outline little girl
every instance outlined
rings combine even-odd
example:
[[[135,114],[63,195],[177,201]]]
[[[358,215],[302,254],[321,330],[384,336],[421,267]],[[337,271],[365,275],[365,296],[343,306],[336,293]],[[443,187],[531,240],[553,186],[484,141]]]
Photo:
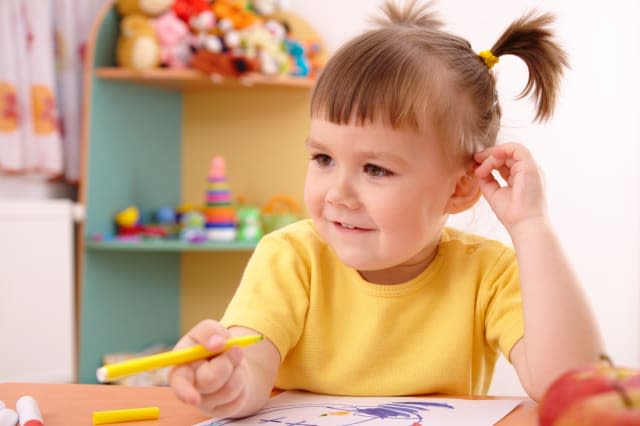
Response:
[[[512,363],[526,392],[538,401],[551,381],[565,370],[595,361],[602,350],[601,337],[577,280],[550,225],[546,211],[541,174],[527,149],[516,142],[495,146],[501,115],[492,68],[503,54],[518,55],[527,65],[530,77],[523,94],[534,93],[539,121],[551,117],[566,57],[549,30],[551,15],[528,14],[511,25],[489,51],[475,53],[467,41],[441,30],[439,22],[413,0],[403,10],[391,3],[385,5],[386,18],[377,28],[351,40],[332,57],[318,79],[311,99],[311,128],[306,143],[310,158],[305,187],[305,203],[311,217],[263,237],[249,262],[238,289],[221,321],[204,320],[187,333],[176,347],[202,344],[216,352],[230,335],[264,334],[264,342],[244,349],[234,348],[213,359],[175,367],[169,378],[176,396],[213,416],[242,417],[262,408],[274,387],[342,395],[404,395],[438,393],[479,396],[487,392],[499,352]],[[447,216],[469,209],[483,195],[510,235],[514,249],[495,241],[446,227]],[[502,187],[491,173],[496,170],[507,184]]]

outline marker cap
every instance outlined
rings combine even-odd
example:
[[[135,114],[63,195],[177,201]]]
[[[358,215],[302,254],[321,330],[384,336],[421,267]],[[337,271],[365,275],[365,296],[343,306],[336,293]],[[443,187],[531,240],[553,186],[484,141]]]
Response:
[[[16,403],[16,410],[19,416],[20,426],[44,426],[44,422],[39,408],[35,398],[29,395],[24,395],[19,398]]]

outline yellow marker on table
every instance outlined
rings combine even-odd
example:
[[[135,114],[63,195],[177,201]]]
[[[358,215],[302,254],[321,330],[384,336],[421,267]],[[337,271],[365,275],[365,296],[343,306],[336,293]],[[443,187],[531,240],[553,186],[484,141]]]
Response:
[[[227,340],[222,350],[218,352],[211,352],[201,345],[160,353],[144,357],[137,358],[103,366],[97,370],[96,374],[98,381],[103,383],[134,374],[164,367],[192,362],[197,360],[210,358],[223,352],[233,347],[245,347],[259,342],[263,340],[263,335],[250,335],[246,336],[233,337]]]
[[[93,424],[98,425],[123,422],[146,420],[155,420],[159,418],[160,411],[158,407],[146,407],[142,408],[124,409],[100,411],[93,412]]]

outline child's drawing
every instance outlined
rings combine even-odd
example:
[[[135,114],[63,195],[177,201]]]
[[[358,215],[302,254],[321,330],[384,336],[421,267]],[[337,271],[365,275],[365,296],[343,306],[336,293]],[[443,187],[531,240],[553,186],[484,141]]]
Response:
[[[514,408],[518,401],[483,401],[429,398],[371,397],[367,398],[337,397],[310,394],[302,392],[285,392],[271,400],[267,407],[250,416],[240,419],[212,419],[195,426],[252,425],[279,426],[339,426],[364,425],[420,426],[482,424],[491,425]]]
[[[342,404],[329,405],[321,404],[300,405],[300,404],[280,406],[265,409],[249,417],[242,419],[225,419],[210,423],[209,426],[219,426],[249,421],[253,424],[278,425],[293,425],[316,426],[328,424],[346,426],[360,424],[384,419],[384,424],[403,426],[423,426],[422,412],[435,408],[454,409],[449,403],[400,401],[391,403],[367,406],[357,406]],[[301,419],[300,414],[305,414]]]

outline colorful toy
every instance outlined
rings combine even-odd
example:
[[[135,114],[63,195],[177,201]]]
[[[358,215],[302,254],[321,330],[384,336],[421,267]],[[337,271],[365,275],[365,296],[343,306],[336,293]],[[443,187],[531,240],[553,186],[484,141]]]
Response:
[[[160,51],[160,60],[161,64],[169,68],[186,68],[192,53],[191,46],[197,43],[197,39],[192,35],[188,26],[180,19],[176,15],[173,11],[170,11],[153,20],[152,23],[159,43]]]
[[[130,241],[130,237],[140,237],[155,238],[168,236],[169,232],[164,226],[145,224],[140,211],[136,206],[130,206],[122,210],[115,214],[116,234],[116,239]]]
[[[282,75],[287,74],[290,68],[290,58],[285,49],[283,43],[286,32],[280,23],[274,20],[270,20],[266,24],[253,26],[240,32],[240,50],[245,57],[252,59],[257,60],[259,64],[259,69],[263,74],[272,75]]]
[[[311,66],[304,47],[302,43],[298,41],[293,39],[288,38],[284,41],[288,54],[293,58],[293,66],[290,72],[291,75],[302,77],[306,77],[310,74]]]
[[[248,10],[241,4],[239,4],[231,0],[215,0],[211,6],[211,8],[217,20],[229,20],[233,23],[233,28],[240,30],[251,26],[260,23],[260,19],[258,15]]]
[[[140,70],[154,68],[158,66],[160,62],[160,46],[153,26],[150,19],[142,15],[128,15],[123,18],[120,24],[120,35],[117,42],[116,53],[116,62],[121,66]]]
[[[158,224],[168,225],[172,225],[176,223],[176,212],[172,207],[168,206],[162,206],[157,210],[155,214],[155,218]]]
[[[175,0],[173,4],[172,8],[178,18],[179,18],[186,24],[190,24],[191,19],[201,14],[202,13],[210,10],[209,2],[205,0]]]
[[[235,239],[236,235],[236,215],[235,210],[232,205],[232,198],[226,176],[226,164],[224,158],[220,156],[214,156],[211,161],[208,178],[208,182],[206,196],[206,206],[204,214],[206,219],[206,229],[209,240],[216,241],[231,241]]]
[[[237,238],[239,241],[250,242],[257,242],[263,235],[260,210],[258,208],[249,206],[241,206],[237,209],[238,219],[238,233]]]
[[[268,16],[273,14],[277,11],[284,8],[283,1],[281,0],[251,0],[249,5],[250,9],[254,11],[258,14],[264,16]]]
[[[269,200],[262,208],[262,220],[264,232],[267,233],[297,221],[300,219],[300,208],[297,202],[292,198],[286,195],[276,195]]]
[[[225,76],[229,76],[238,77],[249,72],[258,71],[259,65],[256,60],[252,60],[245,57],[223,52],[217,53],[205,50],[199,50],[191,57],[191,67],[200,71],[212,77],[212,79],[220,79]]]
[[[184,241],[192,243],[202,243],[208,240],[206,231],[205,230],[205,219],[203,214],[197,211],[191,211],[182,215],[181,223],[182,227],[180,234],[180,238]]]
[[[118,227],[127,228],[133,228],[137,225],[140,225],[140,217],[141,217],[139,209],[135,206],[130,206],[118,212],[115,217],[115,221]]]

